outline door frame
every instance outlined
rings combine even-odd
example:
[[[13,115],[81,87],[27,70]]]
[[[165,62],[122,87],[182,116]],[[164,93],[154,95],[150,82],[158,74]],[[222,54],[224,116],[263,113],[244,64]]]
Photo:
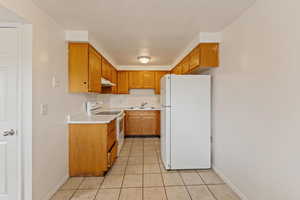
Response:
[[[18,200],[32,200],[32,40],[32,24],[10,23],[0,23],[0,27],[11,28],[16,28],[19,33],[19,46],[18,53],[19,51],[18,78],[18,89],[17,93],[18,103],[17,124],[18,144]]]

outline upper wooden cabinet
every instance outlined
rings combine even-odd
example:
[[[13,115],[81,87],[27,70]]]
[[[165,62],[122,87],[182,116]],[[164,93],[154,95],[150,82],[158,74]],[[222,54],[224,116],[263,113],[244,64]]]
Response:
[[[102,76],[106,79],[111,81],[112,75],[112,70],[109,62],[104,58],[102,60]]]
[[[217,43],[203,43],[199,45],[200,51],[200,66],[209,67],[218,67],[219,65],[219,44]]]
[[[155,92],[156,94],[160,94],[160,81],[163,76],[169,73],[169,71],[156,71],[155,74]]]
[[[191,52],[190,57],[190,71],[192,71],[198,67],[217,67],[219,64],[219,44],[217,43],[203,43],[199,45]]]
[[[155,88],[155,72],[153,71],[144,71],[143,74],[143,88],[148,89]]]
[[[118,92],[116,93],[121,94],[128,94],[129,92],[129,72],[125,71],[118,71],[118,74],[117,79],[118,79],[117,84]]]
[[[101,81],[100,83],[101,77],[101,56],[97,53],[96,49],[95,51],[92,47],[89,47],[89,92],[101,92]]]
[[[174,67],[171,71],[172,74],[186,74],[199,68],[200,67],[206,68],[209,67],[218,67],[219,65],[219,43],[201,43],[188,54],[179,64]]]
[[[182,74],[182,64],[180,63],[174,67],[171,71],[171,74],[175,74],[178,75]]]
[[[128,72],[129,74],[129,88],[132,89],[136,89],[143,88],[143,71],[130,71]]]
[[[117,94],[118,86],[117,88],[118,84],[118,79],[117,75],[118,73],[116,69],[112,67],[112,73],[111,82],[115,84],[116,85],[112,87],[112,94]]]
[[[97,52],[92,46],[87,43],[69,43],[69,92],[101,92],[101,84],[100,80],[101,76],[101,55],[97,53]]]
[[[200,65],[200,48],[198,45],[190,54],[190,70],[194,70],[196,68]]]
[[[155,71],[129,71],[129,89],[155,89]]]
[[[182,69],[182,73],[184,74],[189,72],[190,68],[189,65],[190,67],[190,55],[186,56],[183,60],[181,65]]]

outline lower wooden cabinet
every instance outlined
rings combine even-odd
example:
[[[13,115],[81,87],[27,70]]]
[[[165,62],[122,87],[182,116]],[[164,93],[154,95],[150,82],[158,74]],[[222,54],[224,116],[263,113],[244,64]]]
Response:
[[[110,122],[112,123],[106,124],[70,124],[69,127],[69,174],[71,177],[78,176],[102,176],[113,164],[117,157],[117,143],[116,136],[115,121]]]
[[[126,136],[139,135],[160,135],[160,111],[158,110],[150,110],[146,111],[140,110],[129,110],[131,111],[126,111],[125,124],[125,134]]]

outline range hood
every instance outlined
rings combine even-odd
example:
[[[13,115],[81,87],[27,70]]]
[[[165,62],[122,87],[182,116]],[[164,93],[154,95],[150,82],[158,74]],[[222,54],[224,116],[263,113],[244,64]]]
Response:
[[[117,86],[115,84],[108,80],[104,78],[101,78],[101,81],[102,87],[108,87]]]

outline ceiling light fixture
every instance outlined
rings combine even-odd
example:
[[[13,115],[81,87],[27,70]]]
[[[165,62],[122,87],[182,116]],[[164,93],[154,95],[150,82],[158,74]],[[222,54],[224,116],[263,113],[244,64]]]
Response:
[[[148,56],[140,56],[136,58],[141,62],[141,63],[146,64],[150,62],[151,58]]]

